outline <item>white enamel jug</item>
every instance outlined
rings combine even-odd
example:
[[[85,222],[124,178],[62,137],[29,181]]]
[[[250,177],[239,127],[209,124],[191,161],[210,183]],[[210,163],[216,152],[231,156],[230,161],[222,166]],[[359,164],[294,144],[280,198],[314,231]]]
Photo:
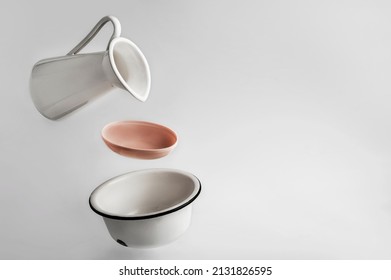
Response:
[[[109,91],[115,87],[123,89],[129,92],[137,99],[144,102],[148,97],[151,84],[150,70],[146,59],[140,50],[134,43],[127,39],[119,37],[121,32],[120,22],[114,16],[106,16],[100,20],[92,30],[77,46],[64,56],[41,60],[34,65],[30,81],[30,90],[33,102],[40,113],[50,119],[58,119],[82,106],[94,98]],[[106,51],[82,54],[77,53],[90,42],[104,25],[109,21],[113,24],[114,30]]]

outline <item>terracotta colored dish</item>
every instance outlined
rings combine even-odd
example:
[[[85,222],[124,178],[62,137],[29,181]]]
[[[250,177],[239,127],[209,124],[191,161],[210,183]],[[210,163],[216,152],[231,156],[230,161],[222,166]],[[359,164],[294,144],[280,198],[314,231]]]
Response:
[[[124,156],[142,159],[154,159],[163,157],[170,153],[174,149],[177,144],[177,136],[175,132],[164,126],[153,123],[141,121],[120,121],[111,123],[105,126],[102,131],[102,137],[107,146],[113,151]]]

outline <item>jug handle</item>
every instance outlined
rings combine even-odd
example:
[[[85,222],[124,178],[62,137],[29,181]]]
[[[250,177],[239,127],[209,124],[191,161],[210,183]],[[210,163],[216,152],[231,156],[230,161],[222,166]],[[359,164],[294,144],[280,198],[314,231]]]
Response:
[[[112,16],[104,16],[94,27],[79,44],[74,47],[67,55],[74,55],[76,54],[86,46],[97,34],[106,23],[110,21],[113,25],[114,30],[107,47],[108,50],[111,41],[115,38],[119,37],[121,32],[121,26],[119,21],[116,17]]]

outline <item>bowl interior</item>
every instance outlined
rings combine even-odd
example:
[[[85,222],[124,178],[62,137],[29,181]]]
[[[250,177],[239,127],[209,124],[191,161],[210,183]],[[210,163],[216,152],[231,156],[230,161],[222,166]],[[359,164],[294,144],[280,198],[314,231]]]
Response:
[[[102,136],[105,140],[114,145],[125,148],[137,150],[157,150],[169,148],[176,144],[177,140],[176,134],[169,128],[156,124],[147,122],[135,121],[124,121],[108,124],[102,131]]]
[[[168,211],[184,204],[189,201],[199,192],[200,188],[199,181],[192,175],[170,170],[151,170],[147,171],[139,171],[128,173],[110,180],[98,187],[91,195],[90,202],[93,208],[97,211],[106,215],[118,217],[139,217],[151,215],[162,212]]]

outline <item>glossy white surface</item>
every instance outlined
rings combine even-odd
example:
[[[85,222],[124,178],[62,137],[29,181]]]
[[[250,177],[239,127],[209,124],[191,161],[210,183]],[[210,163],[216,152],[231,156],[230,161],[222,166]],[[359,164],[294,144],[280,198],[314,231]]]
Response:
[[[0,258],[29,259],[338,259],[391,259],[391,81],[391,2],[375,0],[304,1],[218,0],[114,1],[93,0],[60,2],[45,0],[22,0],[1,3],[2,47],[0,121],[0,173]],[[116,90],[55,123],[42,117],[31,102],[28,83],[32,65],[40,59],[70,50],[85,34],[87,29],[105,14],[117,15],[122,25],[122,35],[136,43],[147,57],[154,83],[147,103],[136,102],[126,91]],[[116,245],[104,228],[102,219],[88,207],[88,198],[95,187],[109,178],[129,171],[156,167],[178,168],[196,174],[203,183],[202,193],[194,205],[190,228],[178,239],[169,245],[150,250],[131,249]],[[180,140],[177,147],[169,156],[151,161],[134,160],[120,156],[107,149],[100,136],[101,129],[108,123],[124,119],[134,119],[162,123],[176,131]],[[85,52],[102,51],[113,31],[109,25],[86,47]]]
[[[201,191],[200,181],[193,175],[183,171],[171,169],[148,169],[127,173],[111,179],[96,188],[90,196],[90,206],[97,214],[103,216],[106,225],[113,239],[123,245],[131,247],[154,247],[166,244],[176,239],[189,227],[191,218],[191,209],[195,200]]]
[[[81,107],[95,98],[112,90],[113,86],[127,91],[136,98],[141,101],[146,101],[148,97],[151,85],[151,80],[149,67],[145,57],[138,47],[128,39],[117,37],[110,40],[108,50],[94,53],[65,55],[66,56],[45,59],[41,60],[35,64],[32,70],[30,81],[30,90],[32,99],[39,112],[49,119],[58,119]]]
[[[137,46],[129,40],[124,38],[116,38],[110,42],[108,54],[109,54],[109,61],[117,79],[113,79],[113,82],[117,87],[125,89],[140,101],[146,101],[149,95],[151,84],[151,77],[149,67],[146,58]],[[119,79],[120,84],[116,83]]]
[[[153,215],[172,210],[185,204],[195,196],[200,191],[200,184],[195,176],[182,171],[170,169],[148,169],[144,170],[134,171],[114,178],[104,183],[95,189],[90,198],[90,203],[95,210],[107,215],[118,216],[124,218],[132,218]]]
[[[191,216],[193,205],[191,204],[184,208],[164,216],[149,219],[139,220],[117,220],[104,217],[103,219],[112,238],[122,245],[125,245],[129,247],[142,249],[159,247],[173,242],[182,235],[183,235],[190,225],[191,221]],[[114,242],[112,246],[116,246]]]

